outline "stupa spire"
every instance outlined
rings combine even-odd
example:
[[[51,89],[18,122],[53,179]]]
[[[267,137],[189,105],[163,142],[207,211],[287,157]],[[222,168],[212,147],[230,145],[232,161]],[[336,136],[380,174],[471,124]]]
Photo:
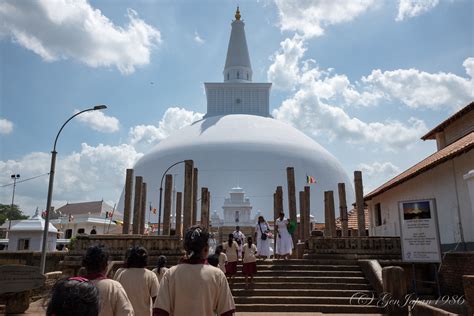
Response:
[[[246,39],[243,19],[242,21],[239,7],[238,6],[235,15],[235,20],[231,23],[232,28],[228,47],[224,71],[224,81],[237,82],[248,82],[252,81],[252,72],[249,54]]]

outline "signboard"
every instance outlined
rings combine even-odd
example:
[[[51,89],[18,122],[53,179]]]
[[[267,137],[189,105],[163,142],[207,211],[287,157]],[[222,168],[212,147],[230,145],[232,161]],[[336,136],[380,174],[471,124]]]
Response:
[[[38,267],[21,265],[4,265],[0,267],[0,294],[14,292],[12,293],[20,292],[33,289],[38,288],[44,285],[45,277],[44,275],[40,273],[40,269]]]
[[[399,202],[399,209],[401,233],[402,259],[406,262],[441,262],[441,256],[437,216],[434,199],[426,200],[404,201]]]

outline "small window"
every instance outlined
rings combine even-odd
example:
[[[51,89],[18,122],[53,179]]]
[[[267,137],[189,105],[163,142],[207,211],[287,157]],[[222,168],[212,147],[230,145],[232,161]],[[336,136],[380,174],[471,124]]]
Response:
[[[72,229],[67,229],[65,232],[65,237],[63,238],[67,239],[70,239],[72,236]]]
[[[241,99],[239,98],[237,98],[236,101],[237,104],[240,104],[241,103]]]
[[[230,78],[230,76],[228,72],[227,74],[227,80],[231,79]]]
[[[378,202],[376,205],[375,203],[374,212],[375,222],[375,226],[381,226],[382,224],[381,206],[380,202],[379,204]]]
[[[85,233],[85,229],[83,228],[79,228],[77,232],[79,234],[84,234]]]
[[[27,239],[19,239],[18,242],[18,249],[16,250],[29,250],[29,241],[31,240]]]
[[[247,80],[249,80],[249,74],[248,73],[246,74]]]
[[[241,78],[240,77],[240,73],[238,71],[237,73],[237,79]]]

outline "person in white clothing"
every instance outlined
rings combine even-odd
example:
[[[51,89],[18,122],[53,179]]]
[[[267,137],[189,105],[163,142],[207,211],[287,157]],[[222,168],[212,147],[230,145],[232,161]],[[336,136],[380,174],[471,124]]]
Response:
[[[236,226],[236,230],[232,233],[234,240],[238,245],[238,257],[241,258],[242,256],[242,246],[245,242],[246,238],[244,234],[240,231],[240,226]]]
[[[258,219],[258,223],[256,224],[255,235],[255,240],[257,247],[257,249],[258,257],[264,259],[268,258],[270,255],[270,242],[269,240],[270,228],[268,224],[265,220],[263,216],[259,216]]]
[[[215,238],[214,233],[210,233],[209,239],[208,241],[209,251],[209,255],[213,255],[215,252],[217,242],[216,242]]]
[[[284,257],[287,261],[292,252],[293,246],[292,235],[288,232],[288,228],[289,220],[284,217],[284,212],[280,212],[279,217],[275,221],[275,234],[277,239],[276,242],[276,259]]]

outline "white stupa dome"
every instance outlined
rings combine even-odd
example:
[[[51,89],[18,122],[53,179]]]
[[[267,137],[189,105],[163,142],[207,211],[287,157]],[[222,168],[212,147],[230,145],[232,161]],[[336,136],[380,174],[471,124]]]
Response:
[[[237,187],[242,188],[251,202],[253,209],[261,210],[263,216],[268,220],[273,220],[273,195],[277,186],[283,186],[284,211],[288,214],[288,204],[286,167],[294,167],[296,184],[296,197],[299,201],[299,191],[303,190],[306,183],[306,176],[313,176],[317,182],[311,185],[310,212],[316,215],[318,222],[323,220],[324,208],[323,199],[324,191],[331,190],[337,191],[337,184],[342,182],[346,183],[348,204],[354,200],[351,181],[336,158],[312,139],[290,125],[272,118],[269,113],[269,104],[271,83],[252,83],[252,71],[245,36],[244,25],[239,12],[232,24],[232,28],[224,71],[224,82],[216,83],[205,83],[207,99],[207,112],[205,118],[179,130],[163,140],[137,162],[134,168],[136,176],[143,176],[143,181],[147,183],[147,198],[152,201],[157,201],[161,177],[168,167],[177,162],[191,159],[198,170],[198,188],[207,187],[211,195],[211,208],[221,210],[230,189]],[[181,163],[167,173],[180,175],[174,178],[177,191],[183,191],[184,167]],[[123,194],[118,209],[123,210]],[[338,205],[337,194],[335,204]]]
[[[198,121],[178,131],[162,141],[148,153],[141,158],[134,167],[136,175],[142,175],[149,188],[154,188],[152,194],[157,194],[162,175],[169,166],[181,160],[192,159],[198,171],[199,187],[208,187],[211,193],[211,205],[220,210],[230,189],[237,185],[245,189],[247,196],[251,199],[254,209],[260,209],[266,218],[273,218],[273,193],[280,184],[284,189],[284,208],[287,213],[286,167],[295,167],[296,188],[297,192],[302,190],[306,184],[306,175],[311,175],[316,179],[316,183],[311,185],[311,212],[317,214],[318,220],[323,220],[323,192],[327,190],[337,191],[337,183],[345,182],[348,189],[347,196],[348,201],[353,201],[351,182],[336,158],[316,142],[290,125],[271,118],[251,115],[237,114],[211,117]],[[177,165],[169,173],[181,173],[175,179],[177,188],[183,188],[183,165]]]

